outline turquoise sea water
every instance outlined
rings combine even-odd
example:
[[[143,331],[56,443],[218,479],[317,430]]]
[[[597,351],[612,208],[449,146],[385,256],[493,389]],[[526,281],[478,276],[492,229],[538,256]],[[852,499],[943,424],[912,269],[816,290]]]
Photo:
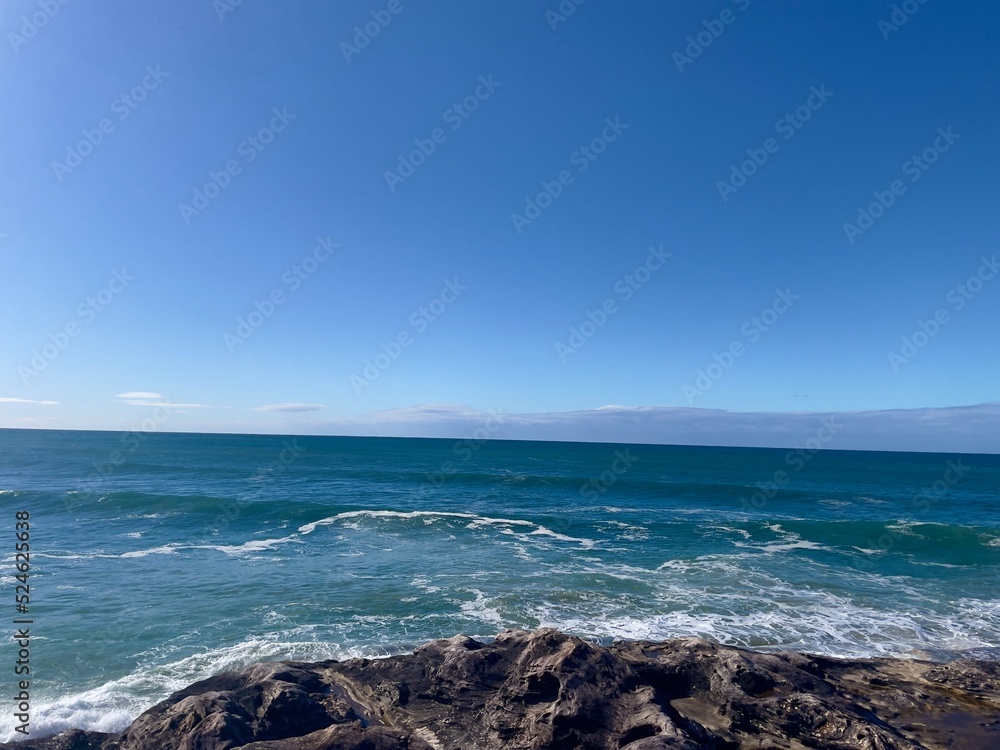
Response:
[[[14,617],[14,512],[31,513],[32,737],[72,726],[115,731],[168,693],[213,673],[272,658],[319,659],[396,654],[429,639],[461,633],[487,637],[506,627],[552,626],[595,639],[701,636],[760,649],[794,649],[849,656],[902,655],[946,660],[963,654],[1000,659],[1000,456],[649,446],[565,443],[0,430],[0,538],[7,538],[0,588],[0,612]],[[12,694],[15,645],[6,637],[0,650],[1,691]],[[14,739],[10,725],[0,725],[0,739]]]

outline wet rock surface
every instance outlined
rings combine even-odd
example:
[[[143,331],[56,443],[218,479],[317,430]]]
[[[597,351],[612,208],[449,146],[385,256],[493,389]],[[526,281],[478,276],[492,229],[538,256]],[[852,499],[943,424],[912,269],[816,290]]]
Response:
[[[757,653],[691,638],[659,642],[623,642],[604,647],[548,629],[535,631],[504,631],[492,642],[479,642],[463,636],[430,642],[410,654],[384,659],[260,664],[195,683],[141,714],[120,736],[72,730],[50,738],[0,745],[1,750],[346,750],[641,750],[675,749],[756,750],[821,748],[879,750],[995,750],[1000,747],[1000,662],[958,661],[946,664],[900,659],[845,660],[794,653]]]

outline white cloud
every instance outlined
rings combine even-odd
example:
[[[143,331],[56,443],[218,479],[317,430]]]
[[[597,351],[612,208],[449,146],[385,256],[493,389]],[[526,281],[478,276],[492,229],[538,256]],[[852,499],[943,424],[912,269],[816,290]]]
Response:
[[[264,405],[253,408],[255,411],[292,412],[302,412],[319,411],[326,408],[324,404],[292,403],[283,403],[279,404]]]
[[[202,408],[206,409],[215,407],[208,405],[193,403],[180,403],[172,402],[165,398],[162,394],[151,392],[130,391],[121,394],[117,394],[116,398],[121,399],[121,402],[128,405],[148,407],[163,406],[173,409],[197,409]]]
[[[58,405],[60,402],[48,400],[36,400],[13,397],[0,397],[0,403],[21,403],[28,404],[51,405]]]
[[[456,420],[473,422],[486,417],[469,406],[444,404],[425,404],[380,411],[357,416],[331,420],[331,424],[354,425],[377,425],[381,424],[425,426],[447,424]]]

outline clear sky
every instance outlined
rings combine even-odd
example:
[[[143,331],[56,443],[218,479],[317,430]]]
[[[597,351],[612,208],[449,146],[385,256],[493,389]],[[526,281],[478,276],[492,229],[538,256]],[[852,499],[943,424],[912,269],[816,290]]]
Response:
[[[173,404],[167,430],[317,432],[331,425],[372,423],[382,411],[441,405],[466,413],[551,414],[620,406],[690,407],[741,412],[836,412],[971,406],[1000,401],[1000,277],[997,220],[1000,102],[1000,7],[993,3],[717,0],[693,2],[340,0],[336,2],[8,0],[0,9],[0,280],[0,425],[119,429],[135,424],[162,400]],[[600,440],[599,424],[580,437]]]

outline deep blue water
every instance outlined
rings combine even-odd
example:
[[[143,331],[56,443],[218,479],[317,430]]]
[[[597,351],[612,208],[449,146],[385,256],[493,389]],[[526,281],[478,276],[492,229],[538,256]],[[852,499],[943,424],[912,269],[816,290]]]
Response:
[[[849,656],[898,655],[943,659],[967,654],[1000,659],[1000,456],[685,447],[506,441],[115,433],[0,430],[0,530],[7,540],[0,606],[14,616],[14,512],[31,512],[33,737],[71,725],[115,731],[166,694],[210,674],[268,658],[318,659],[394,653],[461,632],[486,638],[507,627],[553,626],[594,639],[701,636],[760,649],[794,649]],[[13,644],[3,639],[0,674],[16,659]],[[0,690],[13,689],[12,674]]]

